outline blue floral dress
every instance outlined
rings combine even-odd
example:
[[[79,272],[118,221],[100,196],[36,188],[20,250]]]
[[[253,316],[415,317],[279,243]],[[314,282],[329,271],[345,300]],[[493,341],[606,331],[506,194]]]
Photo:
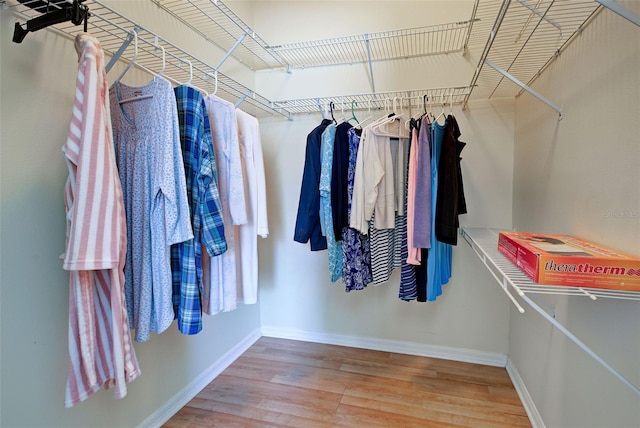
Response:
[[[372,282],[371,259],[369,237],[350,227],[345,227],[342,231],[342,253],[343,259],[342,274],[346,292],[364,289],[368,284]],[[353,128],[349,130],[349,157],[348,180],[348,216],[351,216],[351,204],[353,192],[356,161],[360,137]]]

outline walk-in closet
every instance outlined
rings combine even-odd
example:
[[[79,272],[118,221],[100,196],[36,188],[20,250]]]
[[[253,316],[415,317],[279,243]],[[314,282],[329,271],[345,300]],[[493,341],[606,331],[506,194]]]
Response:
[[[335,378],[314,377],[313,388],[328,393],[316,412],[318,426],[393,426],[393,419],[418,426],[498,426],[444,403],[441,409],[417,390],[407,419],[381,417],[390,404],[403,407],[385,378],[417,384],[436,373],[410,358],[425,358],[468,385],[523,409],[519,415],[497,415],[503,427],[512,421],[537,427],[640,427],[640,292],[569,286],[538,286],[498,252],[499,231],[570,234],[640,259],[640,2],[633,0],[412,0],[403,1],[223,0],[0,0],[0,427],[160,427],[218,377],[234,399],[264,395],[260,419],[248,410],[241,415],[248,426],[301,426],[303,419],[286,400],[295,386],[305,398],[305,372],[336,369]],[[224,370],[248,371],[259,380],[275,382],[273,393],[230,382]],[[357,372],[363,395],[344,396],[332,386],[340,370]],[[431,155],[448,134],[447,167],[427,160],[428,173],[417,170],[425,146]],[[310,366],[275,380],[267,375],[296,357]],[[98,175],[113,199],[80,193]],[[364,146],[379,139],[392,147],[387,160]],[[91,158],[74,144],[84,140],[98,144],[102,154]],[[387,371],[386,360],[407,365],[397,379]],[[92,260],[88,248],[113,255]],[[473,412],[481,406],[472,395],[465,395]],[[144,130],[144,144],[126,147]],[[377,160],[358,164],[353,152]],[[360,259],[364,253],[371,264],[365,276]],[[157,149],[165,133],[173,145]],[[341,403],[362,413],[340,413]],[[429,394],[436,394],[440,380],[429,383]],[[185,149],[185,137],[195,140],[193,151]],[[141,170],[160,171],[147,181]],[[380,248],[390,249],[383,263]]]

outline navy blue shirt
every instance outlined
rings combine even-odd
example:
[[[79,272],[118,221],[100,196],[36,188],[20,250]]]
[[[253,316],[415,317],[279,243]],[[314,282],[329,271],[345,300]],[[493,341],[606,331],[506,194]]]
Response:
[[[306,154],[298,209],[294,235],[294,241],[302,243],[306,243],[310,241],[311,251],[327,250],[327,242],[321,231],[319,210],[320,206],[320,197],[319,186],[321,171],[321,160],[320,153],[322,133],[332,121],[324,118],[320,125],[313,129],[307,136]]]
[[[349,221],[347,212],[348,194],[347,190],[349,159],[349,139],[348,132],[352,125],[347,122],[343,122],[337,126],[334,145],[333,162],[331,188],[331,204],[333,219],[333,231],[337,241],[342,240],[342,229],[349,226]]]

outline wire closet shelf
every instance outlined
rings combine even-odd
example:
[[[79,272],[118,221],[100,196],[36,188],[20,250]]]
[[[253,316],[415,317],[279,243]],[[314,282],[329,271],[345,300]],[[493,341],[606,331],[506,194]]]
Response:
[[[461,104],[465,97],[469,92],[470,88],[466,86],[459,87],[420,89],[371,93],[295,99],[278,101],[274,101],[275,108],[282,108],[293,114],[317,113],[330,104],[334,104],[336,112],[340,111],[345,112],[353,110],[390,111],[395,107],[396,111],[406,111],[411,114],[417,113],[421,114],[425,108],[433,109],[436,114],[443,110],[448,113],[451,106]]]
[[[209,42],[217,46],[225,52],[231,52],[234,58],[252,70],[271,69],[282,67],[288,69],[289,65],[284,59],[267,47],[267,43],[244,21],[221,0],[152,0],[153,3],[205,38]]]
[[[277,115],[290,118],[290,113],[284,108],[274,109],[272,102],[249,88],[217,70],[209,64],[141,26],[97,0],[89,0],[84,3],[90,8],[90,17],[88,21],[88,31],[99,40],[106,55],[131,61],[134,55],[133,50],[134,31],[136,33],[138,54],[135,63],[139,67],[164,76],[175,84],[188,83],[211,94],[217,89],[216,95],[233,103],[244,102],[242,108],[248,113],[256,116]],[[30,19],[41,15],[41,13],[29,7],[43,2],[38,0],[19,2],[15,0],[9,0],[2,2],[3,8],[11,11],[22,19]],[[69,22],[65,22],[48,28],[62,35],[72,39],[83,29]],[[49,8],[57,8],[64,1],[48,2]],[[163,49],[165,59],[163,63]]]
[[[460,233],[497,280],[507,292],[509,288],[515,291],[520,296],[532,294],[568,295],[585,297],[595,300],[599,298],[605,298],[640,301],[640,292],[605,289],[562,286],[538,284],[534,282],[515,265],[511,262],[497,249],[499,231],[491,229],[473,228],[463,228]]]
[[[503,70],[527,86],[531,85],[542,72],[584,28],[602,7],[594,0],[480,0],[474,17],[485,23],[489,21],[494,23],[490,32],[475,32],[470,36],[469,47],[477,51],[479,47],[483,47],[470,86],[474,89],[465,101],[464,106],[472,94],[474,99],[481,99],[519,96],[524,89],[491,67],[484,66],[489,62]]]
[[[405,29],[371,33],[349,36],[276,45],[267,48],[280,56],[294,68],[303,68],[319,66],[349,64],[404,59],[458,52],[463,51],[469,29],[472,21],[459,22]]]

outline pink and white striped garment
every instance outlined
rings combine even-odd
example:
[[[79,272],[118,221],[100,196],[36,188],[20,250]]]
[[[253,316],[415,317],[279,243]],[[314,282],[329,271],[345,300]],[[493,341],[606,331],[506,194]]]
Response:
[[[63,148],[69,174],[65,187],[64,200],[66,208],[67,234],[63,268],[70,271],[69,314],[69,370],[66,389],[65,406],[70,407],[86,399],[102,387],[114,387],[115,398],[122,398],[127,394],[126,384],[141,374],[131,339],[124,295],[124,266],[126,251],[126,221],[121,186],[115,160],[106,75],[102,47],[96,38],[86,32],[76,36],[75,45],[79,58],[73,114],[67,141]]]

